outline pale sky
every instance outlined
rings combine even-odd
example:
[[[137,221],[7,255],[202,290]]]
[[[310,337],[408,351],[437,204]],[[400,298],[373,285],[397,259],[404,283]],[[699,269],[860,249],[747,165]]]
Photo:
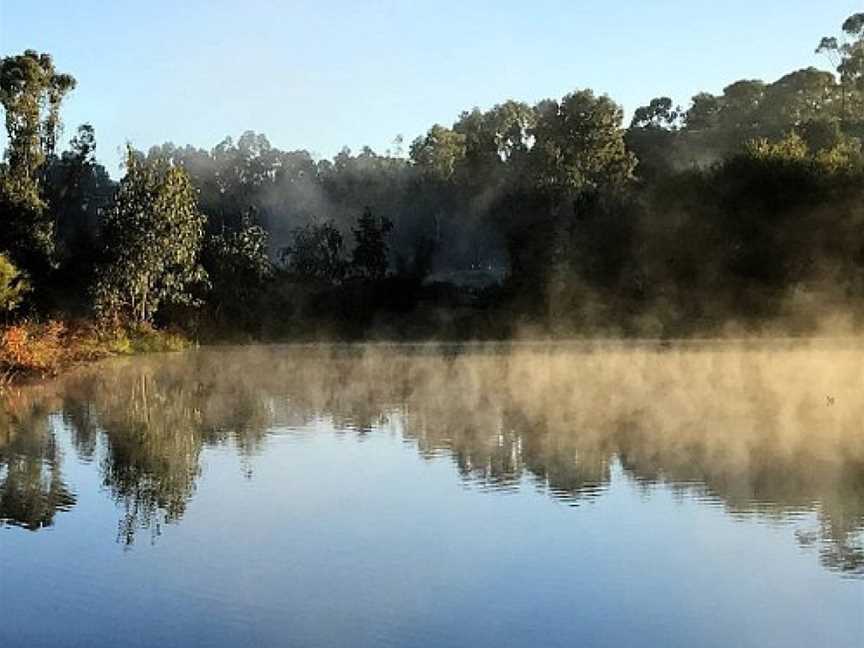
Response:
[[[306,148],[318,156],[332,157],[344,144],[355,150],[367,144],[383,152],[399,133],[409,142],[435,122],[450,125],[463,109],[486,108],[510,98],[532,102],[586,87],[608,94],[629,112],[656,96],[665,94],[684,104],[698,91],[716,92],[739,78],[774,79],[796,68],[828,64],[812,52],[822,35],[837,34],[845,17],[864,8],[864,2],[848,0],[623,0],[615,1],[543,0],[516,2],[508,0],[373,1],[163,0],[0,0],[0,56],[30,48],[52,53],[58,69],[75,75],[79,84],[62,111],[67,139],[82,121],[95,125],[99,157],[117,177],[122,146],[127,140],[142,150],[166,141],[208,148],[247,129],[265,133],[273,144],[284,149]]]

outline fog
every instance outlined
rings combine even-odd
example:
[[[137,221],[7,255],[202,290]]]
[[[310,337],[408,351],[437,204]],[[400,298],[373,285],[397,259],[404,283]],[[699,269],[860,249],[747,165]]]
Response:
[[[864,345],[857,340],[812,342],[693,342],[686,344],[631,343],[287,346],[225,348],[102,363],[51,383],[20,390],[9,399],[0,444],[2,518],[37,528],[74,503],[68,496],[49,418],[56,411],[70,429],[78,455],[100,461],[105,485],[128,513],[121,521],[120,536],[131,543],[138,530],[181,519],[201,474],[201,450],[223,444],[236,449],[253,480],[256,456],[274,435],[327,428],[359,438],[379,430],[399,435],[423,457],[449,456],[460,479],[489,489],[519,489],[528,481],[551,496],[572,505],[603,496],[613,465],[620,465],[627,477],[647,490],[661,486],[721,504],[731,515],[756,516],[782,521],[808,511],[817,513],[821,526],[798,540],[815,544],[829,567],[859,574],[864,568],[864,496],[864,408],[859,394],[864,383]],[[34,462],[25,474],[17,461],[29,455]]]

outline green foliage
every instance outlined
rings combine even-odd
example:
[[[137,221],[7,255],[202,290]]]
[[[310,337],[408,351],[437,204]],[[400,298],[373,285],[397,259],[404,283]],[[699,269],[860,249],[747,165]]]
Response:
[[[631,128],[673,129],[677,128],[677,123],[682,114],[682,109],[679,107],[673,108],[672,100],[668,97],[660,97],[651,100],[648,105],[637,108],[631,121]]]
[[[115,192],[115,185],[104,168],[95,161],[95,133],[92,126],[85,124],[79,127],[67,150],[58,157],[52,158],[46,166],[44,177],[44,190],[55,224],[55,255],[57,266],[47,284],[43,284],[43,292],[51,291],[51,301],[54,306],[82,316],[89,310],[90,291],[95,281],[95,270],[103,260],[99,234],[100,214],[108,208]]]
[[[609,98],[584,89],[531,105],[514,100],[462,112],[451,124],[436,124],[411,144],[409,154],[344,149],[331,159],[318,161],[307,151],[282,151],[251,130],[207,150],[168,143],[129,158],[126,176],[118,187],[96,161],[94,129],[82,124],[67,151],[56,154],[61,102],[75,80],[55,71],[50,56],[30,51],[0,60],[0,95],[9,141],[0,173],[0,249],[35,285],[27,305],[33,314],[78,313],[92,290],[100,313],[133,324],[213,321],[215,329],[252,335],[320,329],[317,322],[294,321],[317,316],[341,320],[351,335],[383,319],[386,309],[451,315],[475,307],[485,321],[523,317],[565,322],[574,332],[610,322],[624,332],[630,322],[645,320],[671,327],[694,321],[693,328],[728,318],[773,316],[795,290],[824,290],[830,276],[845,297],[864,294],[864,247],[860,242],[864,120],[864,14],[854,14],[842,25],[842,36],[823,38],[817,51],[829,57],[838,74],[808,66],[770,81],[742,78],[716,94],[698,93],[686,109],[661,95],[635,110],[630,126],[624,129],[622,108]],[[468,291],[458,279],[466,275],[486,288]],[[186,307],[207,303],[203,316],[192,316]],[[10,274],[6,286],[24,286]],[[271,254],[285,264],[274,269]],[[664,315],[645,316],[654,307]]]
[[[226,317],[237,323],[247,320],[265,283],[272,277],[273,270],[268,253],[268,234],[261,226],[253,224],[251,218],[247,216],[238,230],[226,230],[206,237],[202,254],[202,264],[211,282],[212,288],[206,299],[219,320]]]
[[[97,243],[98,213],[107,206],[114,192],[114,186],[104,168],[96,162],[95,155],[96,144],[94,128],[89,124],[81,124],[70,142],[70,148],[47,166],[45,175],[45,192],[49,203],[56,216],[57,228],[57,251],[61,262],[67,262],[79,254],[93,254]]]
[[[425,136],[417,138],[410,147],[410,156],[415,165],[433,178],[442,181],[450,179],[456,171],[457,167],[464,158],[466,150],[466,136],[437,124],[429,130]]]
[[[587,189],[620,186],[631,178],[636,162],[635,156],[627,150],[621,125],[623,117],[622,108],[605,96],[596,97],[591,90],[582,90],[567,95],[559,102],[551,100],[543,101],[536,107],[537,119],[533,132],[536,141],[531,150],[532,163],[531,170],[536,186],[571,195]]]
[[[809,153],[807,145],[803,138],[796,133],[792,133],[780,141],[773,142],[766,139],[753,140],[747,144],[745,151],[748,156],[756,160],[774,163],[790,163],[800,162],[806,159]]]
[[[127,160],[127,174],[121,182],[112,206],[106,213],[102,226],[107,262],[101,270],[96,289],[97,310],[104,316],[118,316],[142,323],[150,321],[163,303],[180,304],[195,304],[192,287],[205,283],[207,276],[199,261],[204,231],[204,216],[198,211],[195,191],[186,172],[179,168],[157,162],[148,163],[138,158],[130,148]]]
[[[838,121],[822,119],[814,119],[803,122],[794,131],[799,134],[806,144],[809,150],[814,151],[819,151],[832,149],[839,145],[846,138],[842,130]]]
[[[148,325],[144,324],[130,327],[121,327],[100,336],[96,341],[97,348],[101,354],[120,355],[130,355],[144,353],[181,351],[190,347],[190,341],[182,335],[175,332],[158,330]]]
[[[833,37],[823,37],[815,51],[826,56],[836,68],[840,76],[842,85],[844,90],[860,93],[864,88],[864,13],[857,13],[848,17],[843,23],[841,28],[846,38],[840,39]]]
[[[368,207],[358,219],[356,226],[353,230],[355,245],[352,255],[351,266],[352,272],[360,276],[380,281],[386,274],[388,265],[388,250],[387,237],[393,227],[393,223],[385,217],[376,218]]]
[[[653,98],[648,105],[637,108],[632,119],[631,124],[625,135],[625,140],[628,150],[635,154],[638,161],[636,173],[640,178],[651,181],[674,170],[674,162],[670,157],[670,151],[674,149],[682,123],[684,111],[680,106],[673,108],[672,100],[666,97]]]
[[[27,50],[22,55],[0,58],[0,101],[5,113],[5,125],[8,141],[5,157],[6,163],[0,175],[0,209],[5,221],[0,243],[22,266],[38,274],[44,273],[53,261],[54,243],[54,220],[42,195],[41,175],[46,159],[53,155],[60,126],[59,110],[64,96],[75,87],[75,79],[68,75],[57,73],[50,55]]]
[[[528,150],[528,136],[535,123],[535,114],[532,107],[524,103],[511,100],[495,106],[487,112],[483,112],[476,108],[469,112],[463,112],[459,119],[453,126],[454,131],[464,136],[466,148],[466,156],[478,160],[484,158],[495,160],[506,161],[519,152]]]
[[[30,290],[30,286],[25,275],[22,274],[5,255],[0,254],[0,312],[7,313],[17,308],[21,303],[24,297]]]
[[[0,101],[5,111],[5,123],[9,144],[6,155],[11,172],[18,177],[34,180],[46,157],[54,153],[60,122],[59,111],[64,96],[75,87],[76,82],[70,75],[57,73],[54,68],[52,57],[48,54],[40,54],[33,50],[26,50],[23,54],[0,59]]]
[[[815,164],[825,173],[830,174],[842,173],[851,178],[860,173],[863,162],[861,141],[853,138],[844,138],[833,146],[820,149],[814,153]]]
[[[805,169],[815,177],[826,178],[842,172],[853,173],[856,168],[860,169],[862,162],[860,141],[849,138],[842,138],[830,144],[823,140],[818,148],[811,148],[803,137],[793,132],[777,142],[761,139],[749,142],[745,149],[745,155],[756,161],[776,166],[787,165],[796,165]]]
[[[282,250],[282,260],[289,273],[300,278],[311,279],[331,283],[337,283],[343,279],[346,271],[346,265],[343,255],[344,242],[342,235],[331,221],[318,224],[311,224],[293,229],[291,243]]]
[[[776,314],[797,291],[818,291],[847,301],[852,309],[864,283],[864,267],[860,232],[864,222],[864,212],[859,208],[864,170],[851,143],[813,153],[799,135],[793,133],[779,141],[753,140],[743,152],[709,168],[691,170],[664,178],[650,192],[639,238],[644,243],[638,259],[655,297],[677,305],[679,321],[697,327],[732,319],[762,321]]]
[[[0,212],[4,221],[3,226],[0,230],[0,249],[6,249],[13,260],[34,275],[42,277],[48,272],[53,263],[55,230],[53,216],[42,198],[38,184],[8,172],[4,173],[0,172]]]

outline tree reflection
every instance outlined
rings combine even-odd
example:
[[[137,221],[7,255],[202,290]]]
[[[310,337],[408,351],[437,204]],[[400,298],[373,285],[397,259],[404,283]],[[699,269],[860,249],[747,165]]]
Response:
[[[88,385],[83,391],[93,397],[89,411],[97,422],[105,448],[100,465],[104,485],[125,511],[119,525],[118,537],[127,544],[132,544],[139,529],[149,529],[154,537],[160,533],[161,525],[179,520],[185,512],[201,472],[200,457],[204,447],[233,442],[241,456],[248,456],[256,451],[270,422],[265,393],[251,391],[249,385],[225,375],[215,366],[198,367],[186,358],[168,358],[112,365],[83,379]],[[77,428],[80,417],[68,417],[76,442],[90,437]]]
[[[2,518],[34,529],[49,523],[55,511],[73,506],[74,500],[62,480],[60,454],[49,427],[48,412],[60,412],[81,458],[97,458],[103,484],[123,510],[118,538],[129,544],[143,528],[158,536],[162,524],[181,519],[201,477],[201,454],[208,446],[231,445],[251,469],[254,455],[262,449],[267,432],[324,422],[338,433],[363,436],[387,425],[415,444],[422,458],[449,456],[465,483],[485,489],[514,490],[528,484],[574,506],[604,495],[617,470],[646,493],[657,487],[724,506],[728,514],[787,522],[813,512],[817,528],[790,528],[802,546],[812,546],[826,567],[852,575],[864,575],[864,437],[860,426],[864,408],[857,391],[864,382],[864,351],[858,348],[709,345],[667,350],[641,345],[553,347],[483,346],[466,352],[430,347],[257,347],[213,350],[108,363],[57,381],[53,400],[43,396],[41,409],[32,405],[29,416],[7,414],[0,436]]]
[[[10,525],[22,527],[32,531],[53,525],[56,513],[70,509],[75,505],[76,499],[63,479],[62,470],[62,458],[55,435],[51,430],[47,412],[29,399],[12,397],[0,419],[0,525]]]

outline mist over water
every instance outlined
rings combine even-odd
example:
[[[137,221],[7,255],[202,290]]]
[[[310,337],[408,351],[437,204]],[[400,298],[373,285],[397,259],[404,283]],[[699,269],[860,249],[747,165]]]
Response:
[[[49,645],[69,622],[90,633],[93,646],[112,645],[119,637],[105,615],[128,616],[140,646],[182,636],[186,645],[234,645],[253,627],[262,645],[393,645],[522,645],[532,636],[544,636],[550,646],[591,639],[594,645],[619,645],[637,631],[664,645],[692,645],[692,637],[711,637],[712,645],[777,645],[802,633],[821,645],[852,646],[861,638],[864,589],[864,410],[864,345],[851,341],[536,344],[281,346],[225,347],[103,363],[9,394],[0,433],[0,596],[8,610],[0,634],[6,645]],[[206,629],[201,624],[203,602],[212,609]],[[767,593],[775,569],[784,575]],[[747,624],[746,640],[731,628]]]

